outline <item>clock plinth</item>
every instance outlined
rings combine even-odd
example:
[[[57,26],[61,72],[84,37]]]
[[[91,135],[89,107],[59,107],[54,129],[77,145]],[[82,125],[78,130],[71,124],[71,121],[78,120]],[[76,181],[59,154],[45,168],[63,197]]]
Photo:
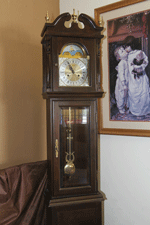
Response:
[[[85,14],[81,14],[77,19],[85,25],[82,29],[78,26],[78,22],[72,22],[71,27],[65,28],[65,22],[71,19],[70,13],[64,13],[57,18],[53,23],[46,23],[42,31],[43,61],[43,98],[46,99],[47,107],[47,156],[49,164],[48,169],[48,179],[49,201],[47,218],[48,224],[63,225],[98,224],[102,224],[102,201],[104,201],[104,197],[98,190],[98,181],[97,142],[98,129],[97,128],[97,105],[98,98],[102,98],[103,92],[100,87],[100,58],[99,45],[102,37],[101,32],[103,28],[97,26],[93,20]]]

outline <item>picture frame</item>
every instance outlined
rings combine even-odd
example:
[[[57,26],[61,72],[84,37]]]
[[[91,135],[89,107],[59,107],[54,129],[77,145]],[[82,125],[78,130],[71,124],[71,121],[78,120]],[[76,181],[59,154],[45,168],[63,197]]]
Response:
[[[150,120],[139,120],[137,119],[133,121],[131,120],[114,120],[110,119],[110,96],[109,67],[109,48],[108,43],[109,43],[107,35],[108,29],[108,25],[109,21],[114,21],[119,18],[127,17],[129,15],[137,15],[141,12],[150,11],[150,0],[124,0],[119,2],[118,2],[101,7],[95,9],[94,11],[95,21],[97,25],[100,25],[104,27],[102,34],[104,35],[104,38],[102,39],[100,48],[101,54],[100,64],[101,66],[101,87],[104,92],[103,98],[99,99],[99,104],[98,129],[99,134],[119,135],[134,136],[139,136],[150,137]],[[148,50],[150,46],[150,40],[147,41],[149,41]],[[132,31],[128,33],[132,36]],[[149,22],[147,27],[150,27]],[[128,35],[124,34],[124,37]],[[121,41],[123,41],[123,37],[122,39]],[[148,35],[149,31],[148,29]],[[150,63],[150,57],[149,60]],[[149,34],[148,38],[149,39]]]

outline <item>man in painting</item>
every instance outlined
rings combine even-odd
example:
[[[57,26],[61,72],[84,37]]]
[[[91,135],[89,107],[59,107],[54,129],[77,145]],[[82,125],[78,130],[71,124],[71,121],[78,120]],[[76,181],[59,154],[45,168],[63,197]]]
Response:
[[[128,90],[128,97],[129,109],[132,114],[137,116],[141,116],[146,115],[150,113],[150,105],[149,86],[149,79],[146,73],[145,68],[147,67],[148,63],[148,58],[144,52],[140,50],[136,49],[136,41],[134,37],[132,36],[128,36],[124,41],[125,45],[125,49],[128,53],[128,64],[129,72],[128,79],[129,77]]]
[[[118,109],[120,114],[124,114],[126,112],[127,108],[128,101],[127,97],[128,93],[128,69],[127,58],[128,54],[122,46],[120,46],[115,49],[114,54],[116,58],[117,61],[119,62],[116,68],[115,68],[117,71],[117,77],[115,89],[115,96]]]

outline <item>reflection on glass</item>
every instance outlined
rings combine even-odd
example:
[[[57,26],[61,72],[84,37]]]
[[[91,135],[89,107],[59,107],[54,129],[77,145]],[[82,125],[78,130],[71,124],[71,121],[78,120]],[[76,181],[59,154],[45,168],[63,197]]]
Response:
[[[60,178],[61,188],[66,187],[85,185],[91,184],[90,183],[90,128],[90,111],[89,107],[62,107],[60,114],[60,151],[61,155],[60,160],[60,169],[61,173]]]

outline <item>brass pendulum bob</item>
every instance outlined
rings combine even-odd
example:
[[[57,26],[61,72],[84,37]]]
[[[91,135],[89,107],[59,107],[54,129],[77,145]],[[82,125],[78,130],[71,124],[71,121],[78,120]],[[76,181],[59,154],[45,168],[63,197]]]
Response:
[[[72,159],[67,160],[69,159],[67,159],[69,155],[70,154],[66,153],[66,162],[67,162],[64,168],[64,173],[71,176],[72,175],[75,173],[75,166],[73,162],[74,160],[74,153],[71,154],[72,158]]]

